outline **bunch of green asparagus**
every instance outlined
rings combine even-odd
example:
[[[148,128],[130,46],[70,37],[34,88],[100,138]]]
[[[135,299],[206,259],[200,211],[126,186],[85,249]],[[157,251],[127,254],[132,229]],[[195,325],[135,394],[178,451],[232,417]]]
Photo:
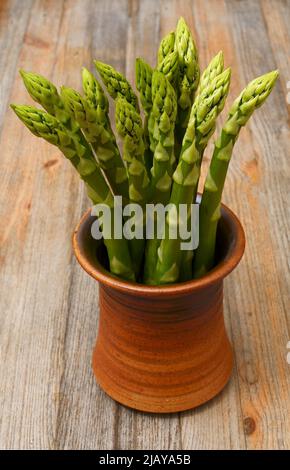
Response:
[[[278,77],[278,71],[273,71],[261,76],[250,82],[233,103],[220,135],[216,140],[199,207],[199,245],[196,250],[182,250],[180,237],[170,237],[171,229],[177,222],[190,226],[190,210],[184,222],[173,216],[181,203],[189,208],[196,200],[203,154],[211,136],[215,132],[217,118],[224,107],[230,84],[231,68],[224,69],[223,53],[219,52],[210,62],[206,69],[200,74],[197,49],[189,29],[184,19],[180,18],[175,31],[165,36],[160,43],[155,69],[140,58],[136,59],[136,87],[139,93],[140,107],[137,95],[125,77],[109,65],[96,61],[95,66],[109,95],[115,100],[116,129],[122,143],[122,153],[119,148],[109,118],[109,101],[101,85],[94,75],[85,68],[82,73],[83,94],[64,86],[59,93],[52,83],[40,75],[20,71],[24,84],[32,98],[43,107],[44,111],[31,106],[10,105],[17,115],[33,134],[57,146],[74,167],[85,183],[87,193],[93,204],[103,203],[110,208],[112,224],[114,220],[114,196],[122,196],[123,204],[134,203],[141,207],[142,215],[137,222],[140,236],[114,238],[103,233],[104,244],[107,250],[111,273],[124,279],[154,285],[166,284],[185,281],[205,275],[214,266],[216,258],[216,236],[223,190],[230,159],[241,128],[245,125],[255,109],[262,105],[270,93]],[[145,208],[147,204],[170,204],[162,235],[145,240],[146,213]]]

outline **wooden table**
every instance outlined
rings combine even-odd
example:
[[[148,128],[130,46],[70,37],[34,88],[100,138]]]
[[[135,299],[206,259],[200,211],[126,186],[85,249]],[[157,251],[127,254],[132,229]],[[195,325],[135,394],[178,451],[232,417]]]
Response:
[[[290,448],[290,366],[287,362],[287,343],[290,339],[288,254],[289,250],[289,105],[286,98],[289,79],[290,0],[199,0],[185,1],[130,0],[1,0],[0,5],[1,167],[1,225],[0,394],[0,448],[9,449],[248,449]],[[71,236],[74,227],[89,203],[78,177],[57,149],[31,135],[8,108],[10,102],[31,103],[18,74],[19,68],[41,73],[57,84],[80,88],[80,69],[84,65],[92,69],[94,57],[109,63],[134,80],[134,57],[142,56],[153,65],[160,37],[173,28],[179,15],[184,16],[192,28],[198,45],[202,67],[222,48],[227,65],[233,67],[230,101],[250,79],[269,70],[280,68],[281,79],[268,102],[242,133],[232,162],[223,200],[240,216],[246,232],[247,250],[241,265],[225,283],[225,313],[228,330],[234,346],[236,364],[230,384],[215,400],[195,410],[170,416],[153,416],[132,411],[118,405],[105,395],[96,384],[91,369],[91,354],[96,334],[98,315],[98,292],[96,283],[81,270],[72,255]]]

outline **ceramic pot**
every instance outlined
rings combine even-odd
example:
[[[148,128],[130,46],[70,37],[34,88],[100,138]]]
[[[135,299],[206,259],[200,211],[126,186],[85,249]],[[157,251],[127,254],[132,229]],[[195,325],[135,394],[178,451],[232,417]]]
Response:
[[[82,218],[73,235],[73,247],[77,259],[86,272],[99,282],[99,326],[96,344],[93,355],[93,369],[97,382],[108,395],[118,402],[132,408],[148,412],[168,413],[191,409],[206,402],[215,396],[224,388],[230,377],[233,365],[233,352],[225,328],[223,314],[223,280],[236,266],[242,257],[245,246],[245,239],[243,229],[238,219],[227,207],[223,206],[217,234],[217,249],[218,257],[215,267],[206,275],[200,279],[172,285],[156,287],[124,281],[111,275],[105,268],[104,247],[91,237],[91,226],[95,219],[88,211]]]

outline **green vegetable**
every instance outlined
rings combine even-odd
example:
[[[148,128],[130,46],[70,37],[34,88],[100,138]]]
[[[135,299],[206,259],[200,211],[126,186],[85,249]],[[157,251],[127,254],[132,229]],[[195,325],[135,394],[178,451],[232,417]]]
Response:
[[[163,73],[167,78],[171,84],[175,85],[178,78],[179,68],[179,56],[177,51],[173,51],[165,57],[163,61],[158,65],[158,69],[157,70]]]
[[[138,101],[137,97],[132,88],[130,84],[127,80],[122,74],[118,72],[111,66],[107,64],[103,63],[99,61],[95,61],[96,68],[99,73],[106,88],[111,97],[115,99],[120,96],[124,98],[137,110],[139,109]]]
[[[223,52],[221,51],[212,59],[207,67],[201,75],[198,90],[199,95],[210,83],[213,79],[223,71],[224,67],[224,61]]]
[[[174,51],[175,39],[175,33],[176,32],[172,31],[164,37],[161,41],[158,52],[158,65],[162,63],[167,56],[172,52]]]
[[[89,147],[82,133],[78,124],[65,109],[64,103],[55,86],[51,82],[41,75],[21,70],[20,73],[26,88],[33,100],[40,104],[49,114],[55,117],[58,121],[62,123],[68,133],[84,147]]]
[[[10,105],[16,114],[31,132],[38,137],[42,137],[50,143],[58,147],[75,168],[85,183],[89,197],[94,204],[102,203],[108,205],[112,211],[113,205],[113,197],[110,189],[104,178],[100,169],[89,147],[81,145],[76,137],[69,133],[60,121],[47,113],[30,106],[18,105]],[[132,281],[135,279],[127,242],[124,238],[122,240],[106,238],[104,234],[104,242],[108,252],[111,273]]]
[[[170,193],[172,184],[172,176],[175,166],[174,143],[174,132],[177,110],[177,102],[175,92],[167,77],[158,71],[154,71],[152,81],[152,93],[153,105],[151,115],[153,136],[156,143],[154,152],[152,172],[151,188],[151,196],[153,203],[158,203],[167,204],[170,197]],[[156,236],[153,240],[148,240],[146,245],[145,268],[144,274],[145,282],[150,282],[156,262],[157,252],[160,242]]]
[[[147,169],[148,175],[151,169],[153,161],[153,154],[150,148],[150,139],[148,127],[148,122],[150,113],[152,106],[152,76],[153,72],[151,67],[142,58],[136,58],[136,87],[140,95],[140,99],[145,116],[144,123],[144,137],[143,135],[145,148],[144,154],[145,164]]]
[[[116,102],[116,127],[119,134],[123,140],[123,159],[127,162],[129,185],[129,198],[132,203],[138,203],[143,210],[149,197],[150,181],[148,177],[144,159],[144,155],[145,145],[144,147],[142,120],[140,115],[132,105],[123,98],[119,97]],[[139,239],[135,236],[131,241],[131,252],[136,274],[139,275],[144,253],[145,244],[144,229],[144,212],[143,217],[140,223],[142,230],[143,238]]]
[[[181,144],[189,118],[191,108],[194,98],[194,94],[197,89],[199,82],[200,71],[199,69],[197,49],[191,35],[191,33],[183,17],[181,17],[178,22],[175,37],[175,50],[177,50],[179,58],[179,78],[177,94],[178,94],[178,106],[177,129],[176,136],[179,143]]]
[[[194,277],[199,277],[203,275],[214,266],[217,223],[220,218],[220,209],[222,193],[229,164],[231,158],[234,145],[237,140],[241,129],[247,122],[255,110],[262,105],[271,92],[278,77],[278,71],[273,71],[257,78],[251,82],[247,86],[236,100],[231,108],[226,122],[216,143],[209,170],[207,176],[200,206],[200,242],[194,258]]]
[[[198,90],[197,94],[200,95],[206,88],[217,76],[223,72],[224,64],[223,57],[223,53],[219,52],[211,61],[207,67],[204,71],[201,76]],[[181,262],[182,266],[182,270],[180,274],[180,281],[186,281],[192,279],[192,268],[193,250],[183,250],[182,255],[182,260]],[[192,201],[195,202],[197,194],[199,178],[197,178],[193,193],[193,197]],[[201,165],[203,156],[203,150],[198,163],[200,167],[196,169],[200,172]],[[190,229],[191,219],[188,224]],[[210,136],[209,134],[207,141]]]
[[[199,235],[199,245],[194,253],[192,241],[194,219],[190,207],[196,200],[204,151],[215,129],[218,116],[224,107],[229,88],[231,72],[229,68],[224,71],[224,59],[221,50],[212,60],[200,77],[197,49],[185,19],[180,17],[175,31],[169,33],[161,40],[156,64],[154,69],[141,58],[136,58],[136,87],[139,93],[141,110],[134,89],[125,77],[111,66],[99,61],[95,61],[96,68],[105,86],[105,92],[93,74],[84,68],[82,72],[83,95],[71,88],[61,87],[61,95],[52,83],[41,75],[20,71],[25,85],[32,98],[44,108],[46,112],[27,106],[12,106],[17,115],[34,134],[57,146],[71,162],[85,182],[89,196],[93,203],[102,203],[108,205],[112,231],[116,219],[113,206],[115,194],[123,197],[123,226],[118,228],[118,237],[122,227],[124,236],[121,240],[111,239],[104,223],[103,217],[99,217],[112,273],[126,279],[135,280],[151,285],[159,285],[185,281],[202,276],[211,269],[218,258],[215,247],[222,195],[230,158],[241,128],[245,125],[255,109],[262,105],[271,91],[278,77],[278,71],[271,72],[252,81],[234,102],[220,136],[217,140],[208,172],[200,205]],[[118,146],[109,118],[109,102],[106,92],[115,100],[115,121],[122,148]],[[163,233],[159,224],[160,208],[167,211]],[[152,220],[145,220],[149,213],[147,203],[158,205],[152,215]],[[148,229],[154,230],[153,240]]]
[[[78,125],[71,117],[65,109],[64,104],[55,86],[51,82],[41,75],[20,70],[20,74],[23,80],[25,86],[32,99],[38,103],[50,114],[58,119],[69,131],[75,133],[80,140],[84,139]]]
[[[212,81],[197,98],[192,108],[189,121],[183,141],[179,162],[173,176],[174,181],[170,201],[173,206],[166,219],[165,236],[160,245],[158,252],[158,258],[156,268],[152,279],[152,283],[160,284],[176,282],[180,278],[181,256],[180,238],[174,239],[170,238],[170,229],[178,222],[174,214],[178,214],[179,204],[191,204],[193,199],[193,194],[199,178],[200,172],[200,161],[203,150],[208,141],[209,137],[215,131],[216,120],[218,115],[224,107],[226,97],[228,93],[230,81],[230,70],[229,68]]]
[[[61,95],[66,108],[73,118],[79,125],[83,131],[87,141],[91,144],[93,149],[114,193],[123,197],[128,201],[128,182],[126,169],[118,148],[116,142],[115,137],[111,129],[107,112],[96,102],[95,106],[89,105],[90,102],[84,98],[77,92],[70,88],[62,87],[61,91]],[[100,95],[100,87],[98,91]]]

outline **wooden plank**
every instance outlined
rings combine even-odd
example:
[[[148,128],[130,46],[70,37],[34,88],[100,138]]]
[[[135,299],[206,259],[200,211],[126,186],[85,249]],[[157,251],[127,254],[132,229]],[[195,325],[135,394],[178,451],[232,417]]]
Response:
[[[83,190],[76,175],[57,150],[30,135],[10,111],[6,118],[1,144],[7,150],[1,161],[1,171],[3,190],[6,196],[6,204],[1,206],[1,257],[1,275],[3,290],[14,295],[2,296],[1,321],[1,370],[10,371],[6,381],[1,384],[1,405],[3,409],[0,436],[1,448],[72,448],[112,446],[107,429],[112,429],[114,404],[102,394],[94,384],[90,366],[92,349],[95,338],[97,315],[97,287],[81,271],[72,260],[71,235],[73,228],[87,204],[83,197]],[[78,33],[77,24],[80,20],[83,9],[79,2],[40,1],[34,4],[17,67],[38,71],[59,83],[64,81],[68,72],[77,78],[81,67],[86,61],[79,51],[86,50],[86,38]],[[19,102],[30,101],[18,77],[14,83],[11,100]],[[90,297],[92,314],[88,316],[88,302],[79,298],[80,294]],[[75,271],[80,280],[75,282],[77,287],[71,291]],[[109,425],[101,412],[103,408],[107,410]],[[69,331],[79,331],[80,336],[68,335]],[[86,357],[79,367],[79,358],[83,353]],[[68,414],[73,417],[73,425],[66,419]],[[93,422],[96,428],[85,431]],[[71,377],[76,377],[76,382],[71,383]],[[81,31],[87,26],[82,22]],[[103,407],[103,399],[109,402]],[[82,379],[88,388],[84,389]]]
[[[215,399],[198,409],[181,415],[182,444],[185,449],[200,449],[245,448],[245,439],[243,431],[243,424],[239,393],[239,378],[235,368],[229,384],[223,392]],[[227,13],[225,4],[223,0],[210,0],[208,8],[204,8],[203,0],[192,2],[191,8],[188,1],[181,13],[193,27],[199,51],[201,71],[203,70],[214,55],[223,49],[226,68],[231,65],[233,72],[232,88],[228,99],[230,103],[240,89],[239,76],[236,72],[238,66],[235,52],[231,45],[231,25]],[[233,334],[230,319],[231,312],[227,300],[229,292],[226,284],[225,293],[225,319],[228,332],[232,340]],[[211,154],[212,144],[210,144],[203,159],[203,168],[200,189],[202,189]],[[231,206],[235,210],[234,204],[231,200]],[[221,21],[216,20],[221,17]]]
[[[290,331],[287,327],[287,312],[283,297],[287,287],[286,252],[286,240],[282,233],[281,227],[289,227],[289,220],[286,215],[288,210],[285,197],[287,184],[284,176],[289,168],[287,153],[287,142],[281,130],[287,126],[287,111],[285,105],[285,99],[279,82],[269,101],[264,107],[249,123],[248,132],[244,132],[236,150],[235,157],[239,164],[243,177],[238,180],[234,192],[226,192],[228,200],[233,197],[246,230],[248,245],[244,261],[240,269],[231,276],[231,294],[228,299],[232,313],[231,319],[237,356],[237,365],[240,378],[240,391],[248,448],[289,448],[289,384],[289,367],[286,361],[286,346]],[[264,21],[259,2],[227,2],[230,19],[233,26],[233,45],[237,53],[241,80],[247,81],[260,74],[276,68],[276,64]]]
[[[31,9],[34,0],[26,0],[22,1],[16,0],[12,0],[8,2],[4,1],[0,1],[0,49],[1,53],[0,58],[0,133],[1,131],[3,118],[6,110],[10,94],[10,90],[13,83],[11,79],[14,75],[19,53],[22,43]]]
[[[178,414],[166,419],[146,414],[131,411],[125,408],[120,406],[118,412],[117,440],[115,446],[120,449],[163,449],[169,448],[174,449],[180,447],[180,432]],[[133,0],[128,3],[128,15],[126,49],[126,76],[134,84],[135,76],[135,58],[141,56],[149,63],[154,66],[156,59],[156,49],[159,39],[159,21],[162,9],[158,3],[154,1],[146,2]]]
[[[95,382],[91,368],[91,358],[93,346],[96,338],[98,302],[97,284],[82,271],[76,261],[72,260],[71,268],[72,278],[68,285],[65,314],[67,323],[65,334],[63,338],[63,373],[59,392],[61,397],[58,406],[57,431],[55,437],[57,449],[100,449],[113,448],[118,440],[118,405],[102,392]],[[80,70],[83,65],[93,70],[92,58],[96,58],[111,63],[122,71],[125,63],[127,2],[123,1],[106,2],[90,0],[84,2],[70,1],[65,10],[62,23],[62,36],[56,51],[54,72],[55,80],[77,88],[80,84]],[[70,238],[72,230],[88,202],[86,198],[82,204],[75,207],[71,212],[74,216],[67,234],[68,238],[67,245],[71,253],[71,243]],[[75,204],[74,199],[66,195],[71,204]],[[77,178],[76,187],[81,187]]]
[[[283,88],[284,96],[289,92],[289,85],[287,89],[287,84],[290,79],[289,73],[290,61],[287,46],[290,40],[289,24],[290,20],[290,4],[289,0],[284,2],[282,1],[264,0],[260,2],[263,15],[263,19],[267,28],[267,32],[270,42],[270,46],[277,66],[280,72],[280,82]]]
[[[56,183],[57,163],[44,171],[43,164],[49,159],[58,161],[58,153],[39,141],[33,140],[10,110],[6,117],[2,135],[1,144],[6,150],[1,159],[1,172],[3,188],[5,195],[5,205],[1,205],[1,278],[5,294],[1,299],[4,304],[1,309],[1,336],[2,352],[1,365],[2,375],[9,370],[9,374],[2,384],[1,394],[3,407],[0,436],[1,448],[51,448],[54,440],[53,436],[56,418],[56,411],[54,398],[60,376],[57,369],[50,369],[53,365],[51,351],[59,341],[56,334],[57,329],[53,329],[53,311],[56,318],[62,303],[62,293],[60,278],[67,276],[67,265],[59,266],[56,259],[53,271],[47,271],[42,267],[49,266],[55,246],[65,246],[64,241],[66,235],[60,230],[60,237],[54,238],[54,229],[59,230],[62,224],[54,221],[49,216],[48,199],[52,216],[56,203],[60,209],[66,200],[56,200],[60,195],[55,183],[55,196],[49,193],[52,182]],[[61,15],[62,2],[54,11],[54,16],[48,15],[52,2],[38,2],[33,4],[17,67],[43,71],[44,76],[48,71],[54,55],[55,40]],[[18,76],[12,75],[13,84],[11,100],[18,102],[30,101]],[[70,260],[69,250],[64,248],[64,255],[62,259]],[[54,295],[46,287],[49,280],[54,290]],[[10,312],[8,318],[6,312]]]
[[[0,4],[0,70],[5,104],[0,110],[4,119],[0,145],[1,196],[5,203],[0,205],[0,282],[1,286],[0,307],[0,448],[79,449],[180,449],[217,448],[222,449],[289,448],[289,367],[286,361],[286,344],[290,337],[288,272],[287,261],[289,224],[287,195],[289,167],[289,107],[285,106],[288,76],[289,0],[242,1],[213,0],[203,1],[103,0],[11,0]],[[33,137],[16,119],[12,112],[3,113],[8,102],[31,102],[17,74],[20,67],[42,73],[56,83],[80,88],[80,69],[84,65],[94,71],[92,59],[97,58],[114,66],[134,82],[134,58],[140,55],[154,66],[159,39],[173,29],[180,14],[184,16],[194,32],[199,49],[202,69],[219,49],[224,51],[226,65],[231,65],[233,73],[229,104],[247,82],[255,76],[278,66],[281,73],[281,80],[263,111],[259,111],[242,133],[234,155],[226,185],[224,200],[240,217],[247,231],[247,252],[239,268],[227,279],[225,287],[225,319],[234,345],[236,366],[231,382],[217,398],[196,410],[170,416],[156,416],[134,412],[114,403],[96,386],[91,369],[91,355],[97,329],[98,293],[96,283],[83,273],[72,256],[71,235],[74,226],[89,203],[77,175],[56,149]],[[211,155],[209,150],[205,158],[204,175]]]

